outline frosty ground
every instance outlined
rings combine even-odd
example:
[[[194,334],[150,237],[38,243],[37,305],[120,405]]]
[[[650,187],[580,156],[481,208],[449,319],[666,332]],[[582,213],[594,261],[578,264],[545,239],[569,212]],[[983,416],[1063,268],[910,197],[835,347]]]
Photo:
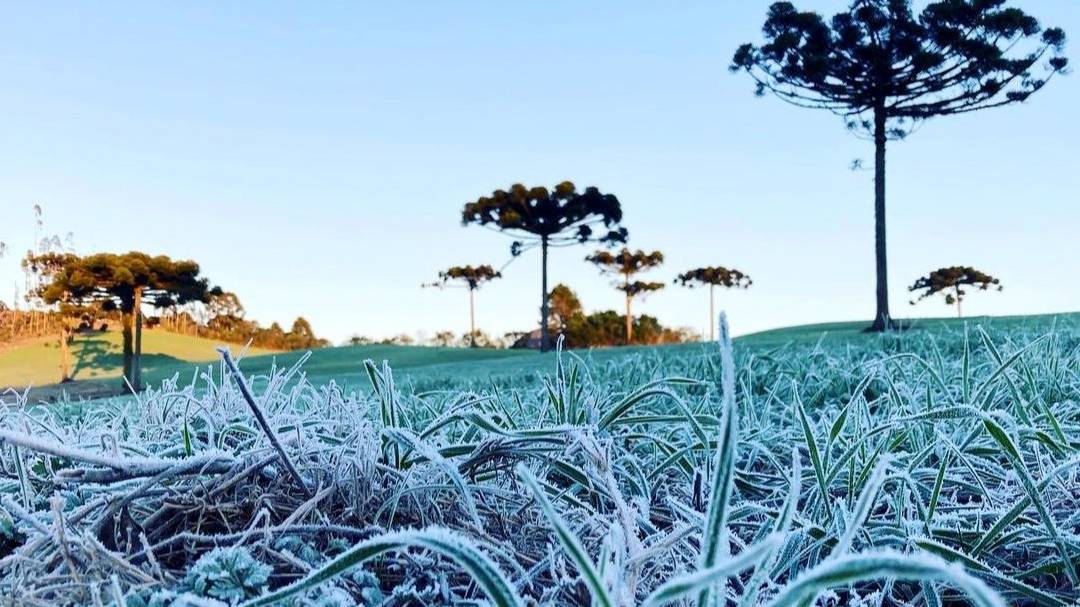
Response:
[[[305,377],[302,358],[269,368],[240,363],[252,392],[250,403],[224,364],[162,384],[135,398],[39,406],[7,393],[0,431],[0,597],[26,605],[205,605],[230,604],[395,605],[488,604],[504,605],[773,604],[1075,604],[1080,553],[1080,320],[1074,315],[1018,321],[951,323],[887,335],[787,336],[611,354],[565,353],[524,365],[514,359],[481,360],[399,375],[381,362],[356,363],[349,378]]]

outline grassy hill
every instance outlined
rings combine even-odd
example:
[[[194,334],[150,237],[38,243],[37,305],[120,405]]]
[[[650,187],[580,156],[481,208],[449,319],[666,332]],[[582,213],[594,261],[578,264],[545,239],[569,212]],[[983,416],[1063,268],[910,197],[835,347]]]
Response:
[[[142,360],[145,377],[152,381],[168,376],[177,370],[190,368],[191,364],[217,359],[215,347],[219,343],[213,340],[153,330],[144,331]],[[49,385],[57,382],[60,376],[58,343],[54,337],[45,337],[11,347],[0,349],[0,386],[20,387]],[[71,353],[72,376],[75,381],[114,378],[120,377],[122,369],[122,338],[120,332],[108,332],[77,336],[72,344]],[[273,350],[253,348],[249,355],[273,355]]]
[[[333,381],[346,385],[367,380],[362,364],[364,360],[388,361],[397,376],[421,378],[498,376],[521,372],[550,370],[554,363],[554,353],[542,355],[532,351],[381,345],[326,347],[313,351],[302,369],[313,383]],[[52,385],[59,375],[55,340],[45,339],[0,351],[0,385],[23,389],[29,385],[44,387],[34,393],[34,398],[52,398],[65,391],[72,396],[100,396],[117,390],[122,363],[119,332],[78,338],[73,347],[74,383]],[[150,386],[174,375],[190,376],[195,364],[217,361],[217,341],[148,330],[144,335],[144,379]],[[795,326],[745,335],[736,340],[736,345],[765,349],[796,343],[820,340],[827,343],[873,338],[864,332],[868,320]],[[1001,328],[1029,326],[1051,331],[1056,323],[1080,323],[1080,312],[1029,316],[919,319],[906,322],[909,331],[931,331],[952,326],[984,324]],[[307,353],[251,349],[239,364],[246,374],[267,374],[275,366],[290,366]],[[656,346],[642,346],[575,351],[571,354],[600,364],[637,352],[662,352],[702,348],[702,343]],[[236,355],[241,347],[232,345]]]

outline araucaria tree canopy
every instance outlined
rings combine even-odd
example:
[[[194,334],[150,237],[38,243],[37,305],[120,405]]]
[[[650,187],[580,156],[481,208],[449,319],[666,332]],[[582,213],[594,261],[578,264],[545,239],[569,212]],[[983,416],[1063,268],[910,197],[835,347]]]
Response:
[[[627,241],[627,230],[621,226],[622,208],[615,195],[602,193],[595,187],[590,186],[580,193],[572,182],[564,181],[550,190],[543,187],[528,187],[516,183],[507,190],[496,190],[490,195],[464,205],[462,216],[463,225],[475,224],[490,227],[515,237],[510,251],[515,257],[533,246],[540,246],[542,252],[541,349],[546,350],[550,345],[548,320],[547,261],[549,247],[582,244],[590,241],[611,244]]]
[[[439,281],[432,286],[444,286],[451,282],[461,282],[469,291],[469,303],[470,325],[469,342],[471,347],[476,347],[477,330],[475,324],[475,311],[474,292],[487,282],[501,278],[501,273],[495,270],[489,265],[483,265],[475,266],[468,265],[464,266],[453,266],[439,273]]]
[[[971,267],[961,266],[953,266],[932,271],[928,276],[921,277],[909,288],[909,292],[922,292],[917,298],[909,303],[913,305],[938,293],[944,293],[946,305],[956,305],[958,317],[962,315],[962,302],[967,293],[962,287],[971,286],[983,291],[995,288],[999,291],[1003,289],[999,279]]]
[[[441,284],[445,284],[452,281],[460,281],[468,288],[472,290],[477,289],[485,283],[501,277],[501,273],[495,270],[489,265],[483,265],[475,266],[468,265],[464,266],[453,266],[439,273],[439,279]]]
[[[708,285],[710,294],[709,303],[709,328],[710,340],[715,340],[715,328],[718,320],[715,314],[715,287],[736,288],[748,289],[753,283],[752,279],[741,271],[720,266],[693,269],[676,276],[675,283],[691,288]]]
[[[1066,67],[1064,31],[1056,28],[1042,28],[1035,18],[1001,0],[941,0],[927,4],[917,15],[910,0],[854,0],[848,9],[827,20],[815,13],[798,11],[791,2],[776,2],[770,7],[763,29],[765,41],[762,45],[744,44],[736,52],[730,69],[745,72],[754,79],[759,96],[769,92],[796,106],[831,110],[844,118],[848,127],[870,136],[875,144],[875,210],[876,312],[873,328],[881,331],[893,325],[889,315],[885,229],[885,150],[887,139],[904,137],[916,123],[933,117],[965,113],[1026,100]]]
[[[657,267],[663,263],[664,257],[660,251],[646,252],[642,250],[632,251],[624,247],[619,253],[600,251],[586,257],[586,261],[598,266],[602,273],[619,277],[614,286],[625,294],[625,323],[626,343],[631,343],[633,332],[632,301],[634,297],[662,289],[665,285],[659,282],[631,281],[632,277],[641,272]]]
[[[123,358],[124,378],[136,389],[140,388],[139,358],[141,353],[141,306],[144,301],[158,307],[166,307],[195,301],[208,302],[211,294],[219,292],[218,288],[211,288],[206,278],[201,277],[199,265],[191,260],[175,260],[163,255],[151,256],[141,252],[131,252],[123,254],[102,253],[82,257],[68,253],[31,254],[23,262],[46,279],[37,294],[46,303],[65,303],[84,306],[99,305],[104,309],[119,309],[123,319]]]

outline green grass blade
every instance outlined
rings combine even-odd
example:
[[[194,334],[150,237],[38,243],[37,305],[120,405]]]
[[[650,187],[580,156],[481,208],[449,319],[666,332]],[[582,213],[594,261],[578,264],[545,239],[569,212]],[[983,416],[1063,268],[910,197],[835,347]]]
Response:
[[[1002,448],[1018,476],[1059,554],[1069,578],[1073,585],[1080,584],[1075,565],[1070,554],[1068,546],[1062,537],[1053,518],[1042,499],[1041,494],[1018,450],[1008,433],[991,416],[986,416],[983,421],[986,429]]]
[[[727,519],[734,482],[738,435],[738,422],[734,388],[734,363],[731,344],[727,329],[726,317],[721,313],[721,336],[720,347],[722,370],[722,380],[721,423],[712,475],[713,484],[703,531],[700,567],[703,571],[710,569],[719,563],[722,551],[726,552],[726,535]],[[708,604],[709,588],[704,588],[698,599],[698,607],[703,607]]]
[[[276,604],[301,595],[346,571],[386,552],[411,548],[423,548],[439,554],[452,560],[464,569],[484,592],[492,603],[500,607],[521,607],[524,603],[511,583],[496,565],[469,540],[453,532],[444,529],[431,528],[424,530],[386,533],[361,542],[312,571],[298,581],[270,593],[242,603],[240,607],[259,607]]]
[[[879,579],[892,579],[912,581],[938,581],[950,584],[963,591],[976,607],[1005,607],[1006,603],[999,595],[980,580],[969,574],[960,566],[951,564],[938,557],[927,554],[919,555],[905,554],[893,551],[875,551],[844,556],[826,561],[803,573],[783,589],[772,603],[770,607],[789,607],[804,604],[820,593],[830,588]]]
[[[517,475],[527,486],[551,525],[559,542],[568,556],[578,569],[581,576],[596,603],[602,607],[614,607],[614,603],[603,583],[602,577],[579,540],[555,509],[534,474],[524,464],[519,464],[516,469]]]
[[[796,410],[803,432],[804,437],[817,480],[822,503],[827,515],[831,518],[831,508],[825,472],[816,441],[812,428],[808,420],[802,403],[798,396],[797,387],[794,391],[795,395]]]
[[[656,607],[679,599],[712,586],[726,578],[758,564],[780,545],[783,537],[779,534],[772,534],[761,541],[747,548],[738,554],[716,565],[674,578],[664,583],[646,598],[642,607]]]

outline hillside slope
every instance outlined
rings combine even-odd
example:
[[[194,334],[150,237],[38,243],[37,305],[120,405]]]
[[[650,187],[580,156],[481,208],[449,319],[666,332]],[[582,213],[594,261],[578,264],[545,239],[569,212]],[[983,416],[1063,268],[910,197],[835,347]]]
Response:
[[[530,350],[505,350],[383,345],[366,345],[322,348],[312,351],[302,370],[315,383],[333,381],[346,385],[367,380],[362,361],[388,362],[397,376],[430,379],[449,377],[483,378],[521,372],[550,370],[554,364],[554,353],[542,355]],[[0,385],[22,390],[28,386],[43,387],[34,391],[32,399],[53,399],[63,393],[73,397],[96,397],[118,392],[121,387],[116,380],[121,374],[120,334],[110,333],[80,339],[72,349],[76,381],[68,384],[54,384],[59,374],[55,340],[45,340],[0,351]],[[186,378],[192,376],[194,364],[218,361],[217,341],[148,330],[144,335],[144,380],[149,386],[177,374]],[[794,326],[744,335],[735,340],[736,345],[765,349],[818,340],[828,343],[873,338],[873,334],[863,333],[867,320]],[[1000,328],[1026,327],[1051,332],[1058,323],[1075,326],[1080,321],[1080,312],[1024,316],[919,319],[906,322],[910,331],[934,331],[952,327],[984,325]],[[246,374],[266,375],[275,367],[291,366],[307,352],[280,352],[252,349],[241,359],[240,366]],[[704,347],[699,343],[657,346],[640,346],[573,351],[567,356],[578,356],[595,363],[602,363],[635,353],[648,352],[662,353]],[[241,346],[229,345],[236,356]]]
[[[220,343],[214,340],[148,329],[143,334],[143,350],[142,357],[144,376],[149,380],[170,375],[177,370],[190,368],[191,364],[217,359],[215,347]],[[47,337],[0,350],[0,386],[21,387],[54,384],[60,377],[58,339]],[[72,378],[77,381],[120,377],[122,370],[122,336],[118,331],[76,336],[71,348]],[[248,353],[252,355],[274,354],[273,350],[254,348]]]

